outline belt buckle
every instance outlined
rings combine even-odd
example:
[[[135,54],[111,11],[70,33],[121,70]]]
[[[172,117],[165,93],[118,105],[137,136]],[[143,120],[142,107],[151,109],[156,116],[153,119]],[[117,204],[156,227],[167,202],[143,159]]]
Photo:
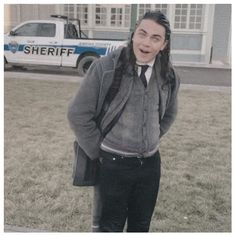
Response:
[[[143,156],[144,155],[137,155],[137,159],[140,163],[141,167],[143,164],[143,158],[142,160]]]

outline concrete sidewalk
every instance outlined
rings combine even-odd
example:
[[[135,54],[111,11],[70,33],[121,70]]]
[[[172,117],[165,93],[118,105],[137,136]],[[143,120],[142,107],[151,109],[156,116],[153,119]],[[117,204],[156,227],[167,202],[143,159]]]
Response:
[[[181,83],[184,84],[196,84],[200,85],[219,86],[231,86],[232,81],[231,80],[231,69],[210,68],[206,68],[186,67],[175,67],[175,68],[181,79]]]
[[[231,69],[210,68],[188,67],[177,66],[175,68],[181,79],[181,84],[203,85],[212,86],[218,86],[231,87],[232,82],[231,79]],[[66,71],[62,70],[57,71],[53,70],[27,70],[23,71],[19,70],[18,71],[12,70],[7,70],[4,74],[4,78],[27,79],[43,80],[52,81],[75,82],[81,82],[83,78],[78,76],[77,74],[67,70]]]
[[[181,78],[181,84],[193,84],[215,86],[231,86],[232,82],[231,81],[231,69],[225,67],[219,68],[221,67],[203,67],[191,66],[175,65],[175,69]],[[5,77],[16,77],[21,78],[30,77],[31,79],[35,79],[59,81],[79,82],[83,79],[77,75],[77,70],[72,68],[51,68],[39,66],[37,67],[30,67],[26,69],[19,69],[15,70],[9,67],[4,74]]]

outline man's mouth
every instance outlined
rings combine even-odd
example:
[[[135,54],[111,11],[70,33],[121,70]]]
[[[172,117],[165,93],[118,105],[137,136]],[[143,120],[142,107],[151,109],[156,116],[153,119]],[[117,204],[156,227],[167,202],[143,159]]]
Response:
[[[149,53],[150,52],[142,49],[139,49],[141,53],[146,54],[147,54]]]

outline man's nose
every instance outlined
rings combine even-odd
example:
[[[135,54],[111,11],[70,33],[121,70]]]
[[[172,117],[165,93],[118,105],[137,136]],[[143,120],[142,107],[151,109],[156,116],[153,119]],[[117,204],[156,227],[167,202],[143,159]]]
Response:
[[[151,38],[149,37],[145,37],[142,43],[143,43],[143,45],[147,46],[151,46]]]

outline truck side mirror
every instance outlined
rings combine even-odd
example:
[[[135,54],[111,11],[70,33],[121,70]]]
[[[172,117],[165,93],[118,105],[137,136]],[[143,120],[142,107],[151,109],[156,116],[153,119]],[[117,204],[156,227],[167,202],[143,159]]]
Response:
[[[16,36],[17,34],[16,35],[15,31],[10,31],[10,35],[12,36]]]

